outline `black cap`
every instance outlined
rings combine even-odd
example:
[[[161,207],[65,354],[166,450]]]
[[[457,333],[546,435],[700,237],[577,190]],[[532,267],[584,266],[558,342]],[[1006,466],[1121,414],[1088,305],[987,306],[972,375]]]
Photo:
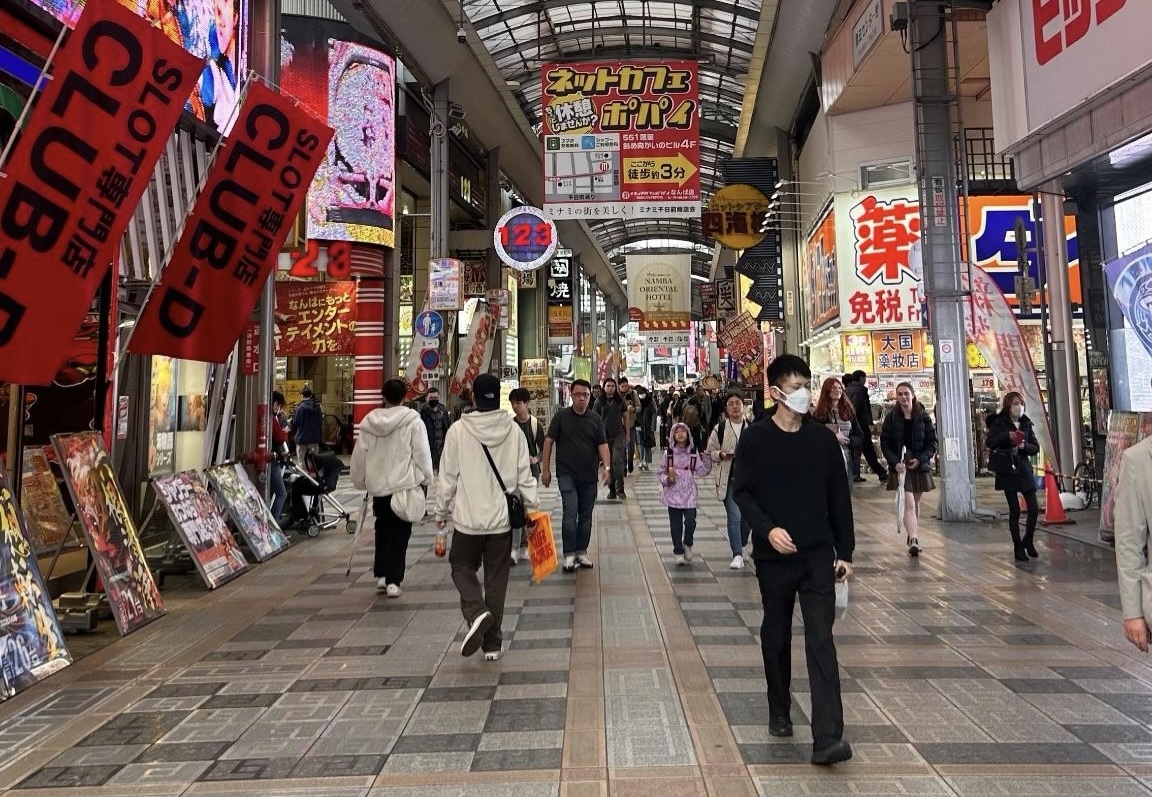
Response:
[[[501,384],[498,378],[491,374],[481,374],[475,378],[472,386],[475,406],[479,411],[499,409]]]

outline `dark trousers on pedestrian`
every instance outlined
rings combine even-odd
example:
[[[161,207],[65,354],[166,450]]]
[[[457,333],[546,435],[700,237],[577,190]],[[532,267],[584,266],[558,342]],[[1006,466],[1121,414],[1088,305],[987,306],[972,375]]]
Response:
[[[821,750],[843,737],[843,711],[836,650],[832,634],[835,606],[834,554],[831,548],[824,547],[782,559],[757,559],[755,563],[764,613],[761,629],[761,643],[771,719],[790,717],[791,697],[790,693],[792,622],[795,600],[799,596],[805,635],[805,652],[811,695],[814,749]]]
[[[1014,545],[1027,544],[1032,543],[1037,525],[1039,509],[1037,499],[1037,492],[1034,490],[1022,493],[1012,490],[1004,490],[1008,504],[1009,514],[1009,529]],[[1026,531],[1025,536],[1021,539],[1020,532],[1020,518],[1021,512],[1019,496],[1023,496],[1027,508]]]
[[[625,432],[614,437],[607,439],[610,453],[610,470],[609,489],[612,494],[624,492],[624,478],[626,470],[625,453]]]
[[[483,639],[482,648],[484,652],[499,651],[503,645],[501,627],[511,566],[512,532],[480,535],[464,534],[457,530],[453,534],[449,560],[453,582],[460,596],[462,614],[469,625],[486,610],[492,613],[493,621]],[[483,588],[477,574],[482,565],[484,571]]]
[[[578,481],[568,474],[557,474],[557,481],[562,501],[562,534],[563,556],[586,555],[590,542],[593,513],[597,497],[598,482],[594,480],[586,481]]]
[[[697,518],[697,508],[682,508],[667,507],[670,521],[670,528],[674,555],[681,555],[685,553],[685,546],[691,547],[693,544]]]
[[[871,429],[868,429],[860,451],[863,455],[873,473],[878,476],[887,473],[887,469],[880,461],[877,455],[876,448],[872,438]],[[859,476],[859,459],[855,452],[853,452],[853,471],[855,476]]]
[[[406,553],[412,531],[412,523],[399,518],[392,509],[390,504],[391,496],[373,497],[373,510],[375,518],[375,541],[374,574],[375,578],[385,578],[388,584],[399,584],[403,583],[406,564]]]

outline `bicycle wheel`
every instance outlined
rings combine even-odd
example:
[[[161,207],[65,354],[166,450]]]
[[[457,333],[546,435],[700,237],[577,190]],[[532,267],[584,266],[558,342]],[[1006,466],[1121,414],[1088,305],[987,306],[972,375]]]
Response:
[[[1082,462],[1076,466],[1073,476],[1073,488],[1074,492],[1083,496],[1085,503],[1085,508],[1090,507],[1095,497],[1096,489],[1095,475],[1088,463]]]

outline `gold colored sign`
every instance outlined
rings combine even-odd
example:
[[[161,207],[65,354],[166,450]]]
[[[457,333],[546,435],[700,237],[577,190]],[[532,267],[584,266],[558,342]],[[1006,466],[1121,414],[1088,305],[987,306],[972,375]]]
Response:
[[[761,229],[769,209],[769,199],[754,186],[743,184],[733,184],[723,188],[712,197],[707,210],[702,216],[703,232],[727,248],[739,250],[752,248],[762,241],[766,234]]]

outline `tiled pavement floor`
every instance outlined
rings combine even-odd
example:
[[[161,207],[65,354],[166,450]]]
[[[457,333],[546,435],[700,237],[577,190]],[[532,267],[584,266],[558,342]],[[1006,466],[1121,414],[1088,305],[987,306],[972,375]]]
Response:
[[[446,562],[431,555],[431,527],[418,527],[402,598],[377,596],[370,574],[371,531],[364,531],[351,579],[343,575],[352,538],[337,530],[302,544],[225,587],[177,605],[167,618],[114,643],[0,707],[0,792],[61,797],[260,794],[308,797],[697,797],[915,795],[1047,797],[1152,795],[1152,668],[1122,639],[1110,551],[1041,532],[1039,562],[1015,567],[1002,525],[924,525],[922,558],[910,561],[893,529],[890,496],[874,483],[859,485],[855,497],[859,541],[850,613],[836,626],[853,760],[830,771],[807,765],[809,704],[799,635],[794,650],[797,735],[791,741],[769,738],[757,633],[760,615],[754,575],[729,569],[723,511],[705,479],[693,564],[672,567],[666,519],[653,473],[629,478],[629,500],[598,505],[592,555],[598,567],[529,586],[527,566],[515,568],[505,623],[510,649],[498,664],[458,656],[461,621]],[[545,496],[559,524],[555,490]]]

